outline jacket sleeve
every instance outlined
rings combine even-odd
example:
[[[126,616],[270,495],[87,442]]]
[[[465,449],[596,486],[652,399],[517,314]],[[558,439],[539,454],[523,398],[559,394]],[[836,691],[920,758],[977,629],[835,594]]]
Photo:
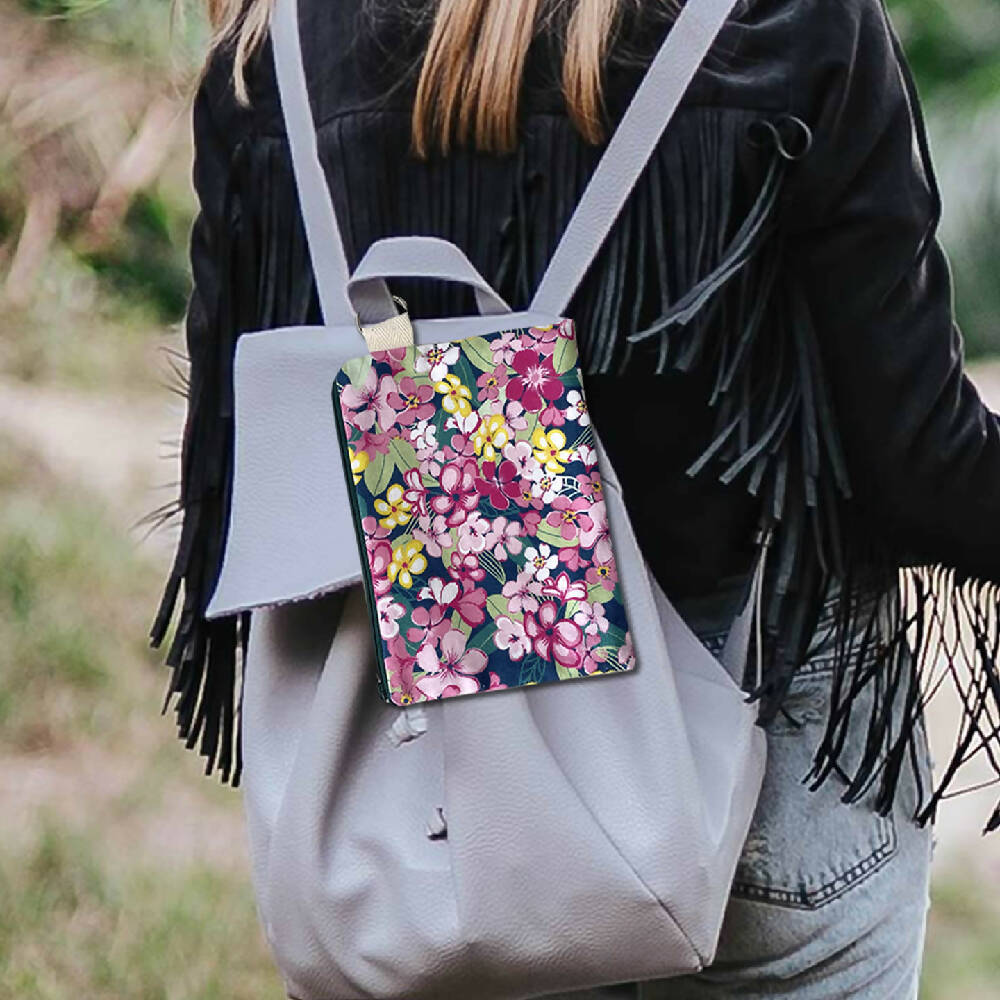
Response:
[[[951,566],[963,574],[1000,581],[1000,424],[963,371],[963,340],[955,321],[950,265],[937,237],[940,204],[917,93],[897,37],[880,0],[823,1],[810,6],[814,21],[801,36],[812,40],[802,46],[801,116],[813,130],[812,146],[789,175],[782,207],[788,266],[802,284],[816,330],[854,494],[885,539],[912,559]]]

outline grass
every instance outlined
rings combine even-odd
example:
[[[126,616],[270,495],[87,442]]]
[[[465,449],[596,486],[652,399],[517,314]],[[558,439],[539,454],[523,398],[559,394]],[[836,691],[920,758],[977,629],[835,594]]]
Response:
[[[56,748],[78,737],[112,740],[135,703],[135,683],[115,681],[124,664],[151,672],[154,658],[143,643],[145,621],[155,593],[156,577],[151,567],[141,564],[126,536],[97,502],[61,484],[55,474],[14,442],[7,439],[0,444],[0,576],[0,747],[26,752]]]
[[[280,997],[282,992],[260,941],[250,890],[243,878],[196,865],[172,872],[146,863],[116,864],[99,850],[100,839],[50,818],[28,850],[0,854],[0,896],[6,903],[0,910],[0,999],[14,1000],[63,1000],[81,996],[91,1000],[254,1000]]]
[[[258,928],[245,858],[239,793],[201,778],[199,762],[185,752],[158,711],[166,677],[158,655],[147,650],[145,636],[162,575],[129,542],[114,514],[77,485],[65,482],[24,447],[0,436],[0,739],[1,789],[13,790],[0,813],[0,1000],[253,1000],[284,995]]]
[[[948,876],[937,879],[933,888],[927,935],[928,942],[922,979],[921,1000],[949,1000],[960,996],[964,1000],[990,1000],[997,996],[997,978],[1000,973],[1000,939],[997,934],[1000,912],[995,900],[985,894],[983,882],[952,871]]]

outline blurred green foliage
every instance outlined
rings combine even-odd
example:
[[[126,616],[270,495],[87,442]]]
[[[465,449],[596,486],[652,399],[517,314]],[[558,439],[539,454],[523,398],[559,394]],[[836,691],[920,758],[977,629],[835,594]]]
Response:
[[[933,97],[943,90],[950,95],[972,103],[996,101],[1000,95],[1000,4],[995,0],[890,0],[892,17],[924,96]]]

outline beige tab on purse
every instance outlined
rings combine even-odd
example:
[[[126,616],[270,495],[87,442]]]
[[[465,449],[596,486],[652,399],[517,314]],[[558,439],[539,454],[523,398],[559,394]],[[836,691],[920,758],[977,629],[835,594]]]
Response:
[[[410,346],[414,344],[414,335],[406,302],[397,296],[393,296],[393,300],[402,309],[400,313],[376,324],[363,326],[358,322],[359,329],[372,353]]]

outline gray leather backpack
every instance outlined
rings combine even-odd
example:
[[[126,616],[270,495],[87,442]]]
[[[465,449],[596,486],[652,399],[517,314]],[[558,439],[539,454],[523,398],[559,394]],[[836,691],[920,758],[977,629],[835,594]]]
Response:
[[[278,0],[271,28],[283,108],[325,325],[262,331],[240,337],[235,360],[235,472],[225,561],[208,615],[252,610],[242,707],[244,790],[256,895],[263,926],[291,997],[303,1000],[370,998],[509,1000],[624,981],[662,978],[698,970],[713,958],[732,879],[763,779],[766,739],[738,683],[751,631],[748,608],[737,618],[721,663],[697,640],[655,583],[637,546],[613,469],[597,442],[609,520],[635,645],[637,668],[608,682],[544,685],[402,709],[382,701],[377,690],[372,636],[359,582],[361,573],[331,408],[331,383],[344,361],[367,352],[357,323],[385,320],[393,306],[384,279],[403,276],[463,282],[475,288],[483,315],[413,322],[416,343],[433,343],[558,321],[735,0],[688,0],[596,170],[528,312],[512,313],[455,246],[413,237],[377,242],[350,276],[317,149],[299,46],[295,0]]]

